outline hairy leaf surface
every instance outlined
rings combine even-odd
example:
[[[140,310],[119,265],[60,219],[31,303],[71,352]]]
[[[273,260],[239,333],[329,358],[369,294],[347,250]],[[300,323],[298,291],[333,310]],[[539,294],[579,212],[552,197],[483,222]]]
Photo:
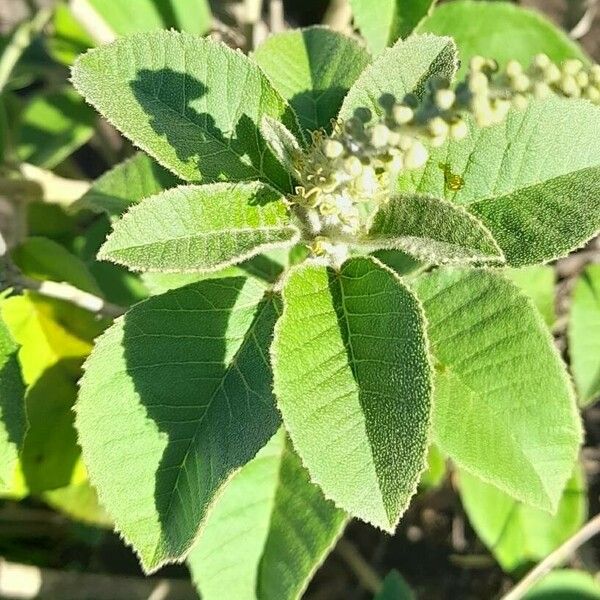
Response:
[[[593,402],[600,394],[600,265],[593,264],[588,266],[578,280],[573,293],[568,333],[571,366],[578,392],[580,404],[584,406]]]
[[[274,86],[290,104],[297,113],[301,126],[306,133],[320,128],[331,129],[331,122],[337,115],[347,92],[371,60],[368,52],[354,39],[323,27],[312,27],[271,36],[259,46],[252,56],[269,78]]]
[[[345,513],[326,500],[318,487],[310,482],[308,473],[293,450],[282,428],[257,455],[235,475],[215,505],[199,538],[188,559],[193,578],[205,600],[219,600],[224,597],[240,600],[288,600],[299,598],[312,575],[335,543],[348,519]]]
[[[283,120],[290,130],[297,130],[296,120],[290,108],[261,71],[250,59],[218,42],[193,35],[171,31],[161,31],[134,35],[95,49],[80,57],[73,68],[72,80],[75,86],[95,108],[137,145],[184,180],[193,182],[225,180],[236,181],[259,179],[286,190],[290,188],[289,177],[269,151],[258,130],[263,114]]]
[[[113,261],[136,270],[173,272],[212,271],[249,258],[267,249],[292,246],[299,239],[299,230],[290,223],[287,208],[280,193],[261,183],[231,184],[222,183],[199,186],[182,186],[154,196],[135,206],[119,221],[98,254],[99,258]]]
[[[391,94],[400,102],[408,92],[421,96],[425,90],[427,80],[433,76],[440,76],[451,80],[457,68],[458,60],[456,46],[450,37],[439,37],[426,34],[412,36],[406,40],[397,42],[392,48],[387,49],[369,66],[365,69],[350,90],[343,102],[340,112],[340,118],[345,119],[351,117],[357,108],[366,108],[376,115],[380,115],[384,112],[378,101],[383,94]]]
[[[600,203],[596,200],[600,178],[600,111],[588,101],[551,98],[544,101],[532,101],[525,111],[512,110],[503,124],[478,130],[470,120],[470,134],[465,140],[450,142],[441,148],[433,150],[424,171],[402,174],[399,183],[399,189],[445,197],[466,207],[488,228],[505,254],[508,265],[521,266],[548,261],[567,254],[587,241],[600,230]],[[440,169],[441,162],[462,178],[464,185],[458,192],[445,187],[444,169]],[[565,139],[571,142],[565,148]]]
[[[587,497],[584,479],[581,469],[578,465],[575,472],[568,482],[561,498],[555,515],[529,507],[517,501],[496,488],[465,472],[460,472],[460,493],[462,502],[471,524],[481,539],[491,551],[504,570],[509,571],[525,566],[529,563],[543,559],[578,530],[585,522]]]
[[[371,258],[352,258],[337,271],[316,265],[299,266],[291,271],[284,288],[284,312],[277,325],[273,349],[275,394],[290,436],[311,477],[335,503],[357,517],[392,532],[416,488],[421,471],[425,468],[429,425],[431,383],[422,312],[417,300],[394,273]]]
[[[177,177],[143,153],[139,152],[132,157],[117,165],[97,179],[86,193],[78,202],[80,207],[100,212],[104,212],[111,217],[118,217],[131,206],[146,198],[182,183]]]
[[[488,230],[463,208],[443,199],[430,196],[411,194],[395,195],[380,207],[374,217],[364,243],[376,246],[399,249],[421,260],[434,264],[446,263],[493,262],[503,262],[503,255]]]
[[[181,559],[190,548],[218,491],[234,472],[252,459],[279,427],[279,418],[272,395],[268,350],[278,310],[278,297],[264,293],[264,287],[254,280],[240,277],[203,281],[156,296],[136,305],[101,337],[86,364],[76,411],[76,424],[88,471],[103,503],[122,535],[133,545],[147,571],[154,571],[165,562]]]
[[[433,426],[434,439],[441,449],[463,469],[496,486],[516,499],[545,510],[555,510],[565,484],[571,474],[581,440],[581,427],[568,375],[542,318],[529,299],[516,286],[493,271],[449,269],[439,269],[415,281],[415,290],[424,305],[432,351],[436,361],[435,396]]]

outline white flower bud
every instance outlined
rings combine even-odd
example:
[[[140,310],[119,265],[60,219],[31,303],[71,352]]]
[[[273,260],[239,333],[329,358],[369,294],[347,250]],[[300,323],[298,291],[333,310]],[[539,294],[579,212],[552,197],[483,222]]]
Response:
[[[485,66],[487,61],[484,57],[478,55],[474,55],[470,60],[469,67],[472,72],[480,71]]]
[[[510,60],[506,66],[506,73],[508,77],[512,79],[520,76],[523,74],[523,70],[522,66],[518,61],[514,60]]]
[[[544,71],[551,63],[550,58],[546,54],[540,53],[542,54],[538,54],[534,57],[533,64],[534,66]]]
[[[432,147],[437,148],[443,146],[447,139],[447,138],[446,134],[442,136],[435,136],[431,138],[429,142]]]
[[[588,74],[584,71],[583,70],[578,72],[575,76],[575,80],[577,84],[580,88],[585,88],[589,83],[589,78]]]
[[[561,79],[561,72],[558,66],[552,63],[544,70],[544,78],[545,82],[549,84],[556,83]]]
[[[571,97],[579,97],[581,92],[581,91],[574,77],[568,74],[564,74],[560,81],[560,88],[565,95]]]
[[[404,158],[405,166],[409,170],[421,168],[425,165],[428,159],[428,152],[424,145],[419,140],[415,140],[411,147],[406,153]]]
[[[450,109],[453,105],[456,97],[454,92],[449,89],[441,89],[436,92],[435,97],[435,102],[439,109],[445,111]]]
[[[351,156],[344,160],[344,169],[348,175],[353,176],[351,177],[356,177],[362,173],[363,166],[359,159],[355,156]]]
[[[487,94],[489,86],[489,80],[483,73],[479,72],[475,72],[470,75],[468,80],[469,90],[475,94],[483,93]]]
[[[324,141],[323,148],[323,153],[327,158],[331,159],[335,159],[341,156],[344,150],[343,144],[336,140],[328,139]]]
[[[576,59],[569,59],[563,62],[562,69],[563,73],[569,75],[574,76],[583,68],[583,64],[580,60]]]
[[[524,92],[528,91],[531,82],[528,76],[522,73],[521,74],[513,78],[511,82],[511,86],[515,92]]]
[[[448,125],[444,119],[440,117],[435,117],[429,121],[428,126],[428,130],[430,134],[434,137],[445,137],[448,133],[449,129]]]
[[[392,115],[395,122],[399,125],[408,124],[414,117],[414,111],[409,107],[405,105],[399,104],[393,107],[392,111]]]
[[[596,84],[600,84],[600,65],[596,64],[591,67],[589,72],[591,80]]]
[[[376,148],[380,148],[384,147],[388,143],[390,131],[388,127],[384,123],[379,123],[374,126],[371,130],[370,135],[370,140],[372,145]]]
[[[590,85],[584,90],[583,97],[595,103],[600,103],[600,90],[596,87]]]
[[[455,123],[451,124],[449,133],[451,138],[455,140],[460,140],[465,138],[468,134],[468,127],[465,121],[461,119]]]

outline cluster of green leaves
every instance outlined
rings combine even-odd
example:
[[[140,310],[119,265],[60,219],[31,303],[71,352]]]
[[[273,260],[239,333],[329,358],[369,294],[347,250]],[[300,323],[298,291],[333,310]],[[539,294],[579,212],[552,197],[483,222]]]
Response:
[[[132,15],[125,3],[87,0],[83,17],[60,4],[48,48],[64,65],[101,41],[145,31],[88,52],[77,61],[72,80],[85,99],[142,150],[100,177],[71,209],[85,215],[85,229],[71,217],[30,214],[33,235],[13,252],[13,259],[28,276],[64,282],[126,306],[152,293],[92,341],[109,323],[30,292],[0,301],[0,405],[1,491],[14,496],[36,493],[80,518],[114,523],[149,571],[185,557],[204,598],[298,598],[352,516],[392,532],[420,483],[434,486],[448,456],[458,468],[462,501],[475,529],[505,570],[512,571],[547,554],[578,528],[585,517],[585,487],[576,460],[582,436],[573,388],[547,328],[554,324],[552,268],[541,264],[566,254],[589,240],[599,230],[600,112],[585,101],[548,100],[511,113],[507,122],[481,131],[471,122],[469,138],[433,150],[425,168],[395,181],[393,196],[375,217],[368,239],[358,240],[351,258],[337,270],[305,257],[302,228],[287,205],[294,178],[265,135],[264,122],[282,123],[303,147],[310,133],[367,106],[377,115],[379,95],[419,93],[429,76],[453,77],[458,57],[454,37],[464,64],[473,53],[526,62],[539,51],[556,60],[584,56],[579,48],[538,16],[504,3],[457,1],[432,10],[433,2],[384,1],[380,14],[367,2],[352,0],[356,23],[369,45],[320,27],[272,35],[249,57],[200,36],[209,27],[203,1],[190,13],[176,0],[160,15],[154,2]],[[15,154],[20,160],[65,174],[65,160],[98,131],[93,111],[66,86],[57,93],[35,98],[22,110]],[[600,353],[590,327],[600,327],[600,271],[590,266],[573,294],[568,344],[580,405],[589,404],[600,392]],[[411,597],[400,577],[392,572],[378,597]],[[520,42],[511,45],[491,33],[474,35],[472,27],[500,27]],[[140,278],[95,258],[111,222],[114,226],[98,256],[143,274]],[[447,170],[465,182],[460,191],[447,187]],[[75,408],[76,382],[91,347]],[[97,506],[87,470],[109,516]],[[189,33],[154,31],[171,25]],[[89,30],[89,14],[103,25]]]

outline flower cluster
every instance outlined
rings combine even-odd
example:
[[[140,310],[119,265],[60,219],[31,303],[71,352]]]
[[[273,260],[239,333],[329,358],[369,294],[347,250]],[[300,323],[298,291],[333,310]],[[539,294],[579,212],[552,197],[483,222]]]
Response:
[[[299,207],[313,242],[312,249],[315,254],[339,255],[343,246],[360,232],[373,208],[388,198],[389,181],[400,172],[422,168],[429,158],[428,147],[441,147],[448,139],[459,140],[468,136],[468,127],[464,119],[465,114],[471,114],[479,128],[501,123],[505,119],[511,107],[523,110],[531,97],[543,98],[553,93],[569,97],[583,97],[600,105],[600,65],[585,67],[579,60],[566,60],[560,68],[545,55],[539,54],[526,70],[517,61],[511,61],[501,71],[495,61],[476,56],[472,59],[465,79],[452,89],[448,80],[438,77],[430,78],[422,98],[410,93],[399,102],[390,94],[380,97],[380,114],[376,120],[368,109],[358,109],[349,120],[333,123],[332,133],[328,135],[321,131],[314,132],[311,146],[307,152],[298,153],[294,160],[300,183],[292,200]]]

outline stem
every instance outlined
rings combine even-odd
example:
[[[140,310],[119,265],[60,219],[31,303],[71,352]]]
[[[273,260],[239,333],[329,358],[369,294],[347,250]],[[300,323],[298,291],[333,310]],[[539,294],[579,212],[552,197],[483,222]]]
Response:
[[[368,563],[360,553],[354,544],[343,538],[336,544],[336,551],[348,565],[357,578],[360,583],[365,589],[374,594],[378,592],[382,585],[382,580],[376,572]]]
[[[244,0],[244,7],[243,24],[246,41],[246,47],[248,51],[253,50],[256,45],[256,34],[257,24],[259,23],[261,16],[263,0]]]
[[[597,515],[558,548],[544,559],[535,567],[507,594],[501,600],[519,600],[541,579],[553,569],[563,563],[583,544],[600,532],[600,515]]]
[[[279,33],[283,32],[285,28],[284,9],[282,0],[270,0],[269,5],[269,22],[271,33]]]
[[[40,10],[29,20],[23,22],[18,26],[13,34],[9,43],[0,57],[0,93],[2,93],[7,83],[14,68],[24,52],[38,33],[42,30],[52,15],[52,8],[46,8]]]
[[[13,279],[13,283],[16,287],[33,291],[49,298],[64,300],[90,312],[111,318],[116,318],[124,313],[126,309],[105,301],[104,299],[79,289],[65,282],[41,281],[20,275]]]
[[[328,25],[332,28],[339,31],[344,32],[348,30],[352,19],[352,12],[348,0],[331,0],[330,4],[323,18],[323,24]]]

